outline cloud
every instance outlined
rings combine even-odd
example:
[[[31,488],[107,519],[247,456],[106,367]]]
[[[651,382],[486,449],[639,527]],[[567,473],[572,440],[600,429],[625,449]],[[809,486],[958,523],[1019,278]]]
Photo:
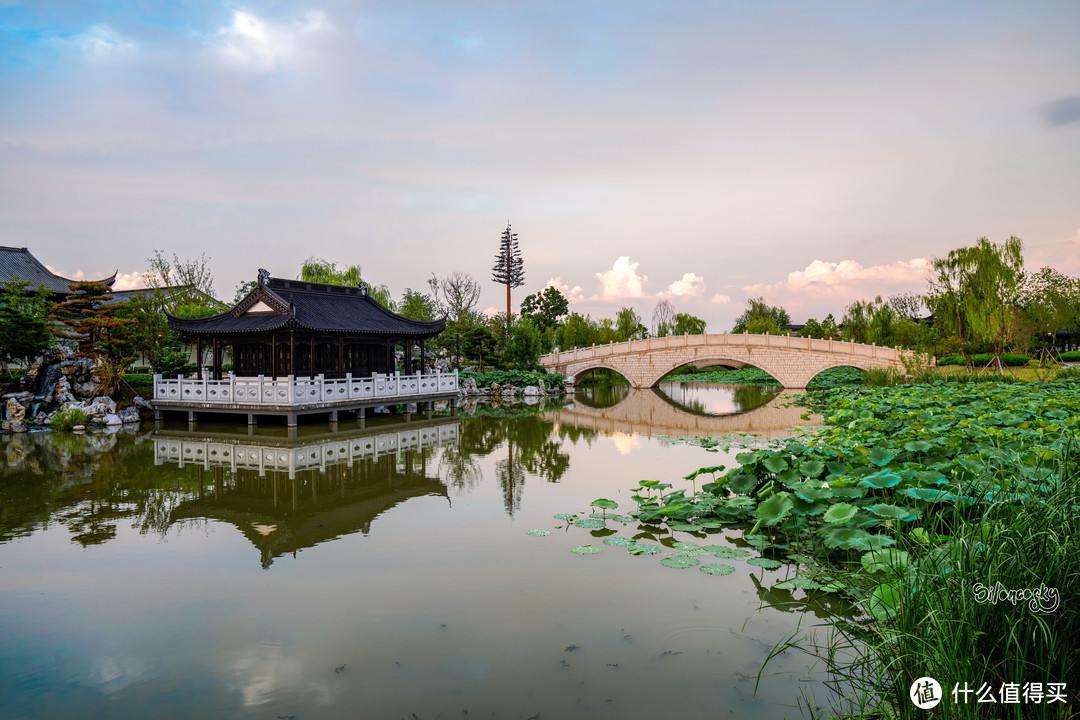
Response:
[[[259,72],[266,73],[282,69],[300,57],[308,41],[330,31],[333,27],[327,15],[321,11],[311,11],[291,23],[277,24],[266,21],[247,10],[234,10],[232,24],[219,30],[218,49],[222,56],[239,67]]]
[[[104,22],[90,26],[86,31],[59,41],[75,47],[93,61],[103,61],[119,60],[132,55],[136,49],[135,43],[123,37]]]
[[[636,434],[629,434],[620,432],[616,432],[610,437],[618,453],[622,455],[630,455],[634,449],[639,449],[641,446],[640,440]]]
[[[115,282],[112,287],[116,290],[124,290],[137,289],[145,287],[144,276],[144,272],[135,271],[127,273],[117,273]]]
[[[492,305],[482,311],[482,315],[488,317],[492,317],[496,316],[501,312],[496,307]]]
[[[1073,124],[1080,124],[1080,95],[1072,95],[1040,105],[1040,114],[1048,126],[1061,126]]]
[[[657,294],[658,297],[697,297],[703,295],[705,291],[705,279],[692,272],[684,274],[681,279],[677,280],[670,285],[667,290]]]
[[[617,302],[627,299],[645,297],[642,285],[648,281],[647,276],[637,274],[638,263],[631,263],[628,256],[619,256],[613,265],[612,269],[602,273],[595,273],[601,284],[600,292],[592,299],[600,299],[606,302]]]
[[[567,284],[563,282],[561,276],[557,276],[549,279],[545,287],[553,287],[559,291],[570,303],[584,302],[585,298],[581,286],[575,286],[571,287]]]
[[[749,296],[788,292],[818,296],[841,296],[857,294],[860,290],[874,292],[874,288],[924,282],[932,266],[925,258],[916,258],[909,261],[898,261],[890,264],[865,267],[853,260],[830,262],[815,260],[803,270],[789,273],[787,280],[779,283],[746,285],[743,289]]]
[[[731,296],[721,294],[717,293],[719,294],[714,295],[710,302],[713,304],[727,304],[731,303]]]

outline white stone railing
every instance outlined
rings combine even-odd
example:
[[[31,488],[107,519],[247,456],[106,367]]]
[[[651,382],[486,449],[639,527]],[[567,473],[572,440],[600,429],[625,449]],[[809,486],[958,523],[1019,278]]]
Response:
[[[327,379],[320,375],[313,378],[288,376],[276,379],[263,376],[249,377],[238,377],[231,374],[222,380],[182,378],[166,379],[159,375],[153,377],[153,400],[200,404],[230,404],[287,406],[294,407],[315,404],[383,399],[389,401],[406,397],[413,401],[418,397],[442,395],[457,392],[460,387],[456,370],[452,373],[401,375],[378,374],[368,377],[353,378],[349,373],[344,378]]]
[[[292,477],[295,472],[314,469],[323,470],[328,467],[345,464],[351,467],[355,461],[389,455],[398,455],[405,450],[417,450],[457,443],[460,424],[455,422],[436,426],[375,434],[361,435],[339,440],[328,440],[291,446],[253,443],[249,440],[232,440],[190,439],[165,436],[154,438],[154,463],[159,466],[165,463],[202,466],[207,469],[214,467],[257,470],[261,473],[268,471],[286,471]]]
[[[592,346],[548,354],[541,357],[539,361],[541,365],[550,366],[615,355],[690,347],[713,346],[763,347],[834,353],[899,362],[909,352],[898,348],[861,344],[850,341],[805,338],[788,335],[712,333],[695,335],[670,336]]]

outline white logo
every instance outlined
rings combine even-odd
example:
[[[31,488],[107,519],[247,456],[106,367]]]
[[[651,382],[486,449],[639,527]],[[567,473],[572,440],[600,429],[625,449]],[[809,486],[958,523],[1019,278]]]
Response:
[[[930,677],[921,677],[914,682],[911,687],[909,693],[913,703],[920,709],[930,709],[935,707],[940,703],[942,696],[942,689],[939,683],[934,679]]]

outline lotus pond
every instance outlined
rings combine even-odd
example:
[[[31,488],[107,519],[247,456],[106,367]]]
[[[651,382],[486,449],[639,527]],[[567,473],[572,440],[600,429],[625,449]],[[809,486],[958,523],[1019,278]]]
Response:
[[[635,506],[629,488],[642,479],[677,479],[712,461],[735,463],[734,455],[648,432],[649,418],[637,418],[637,431],[605,433],[567,419],[589,409],[583,402],[576,410],[556,406],[476,407],[448,416],[369,420],[366,428],[307,425],[291,438],[284,428],[265,424],[253,433],[227,424],[171,425],[109,435],[37,434],[0,437],[0,717],[221,718],[654,718],[679,707],[689,715],[768,718],[804,716],[806,696],[827,697],[821,666],[796,652],[775,659],[758,683],[757,675],[773,647],[806,617],[834,617],[850,609],[839,596],[819,591],[799,598],[778,585],[799,575],[763,557],[738,529],[668,530],[654,540],[634,539],[638,523],[622,513]],[[619,504],[615,510],[591,504],[600,497]],[[761,608],[779,598],[791,605]]]

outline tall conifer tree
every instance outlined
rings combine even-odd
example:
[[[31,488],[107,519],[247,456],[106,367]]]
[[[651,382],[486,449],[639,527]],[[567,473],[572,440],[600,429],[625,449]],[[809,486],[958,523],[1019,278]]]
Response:
[[[524,282],[523,262],[518,245],[517,234],[512,232],[509,220],[507,226],[500,239],[499,251],[492,269],[493,273],[493,281],[500,284],[505,284],[507,296],[507,338],[509,336],[511,317],[511,288],[523,286]]]

